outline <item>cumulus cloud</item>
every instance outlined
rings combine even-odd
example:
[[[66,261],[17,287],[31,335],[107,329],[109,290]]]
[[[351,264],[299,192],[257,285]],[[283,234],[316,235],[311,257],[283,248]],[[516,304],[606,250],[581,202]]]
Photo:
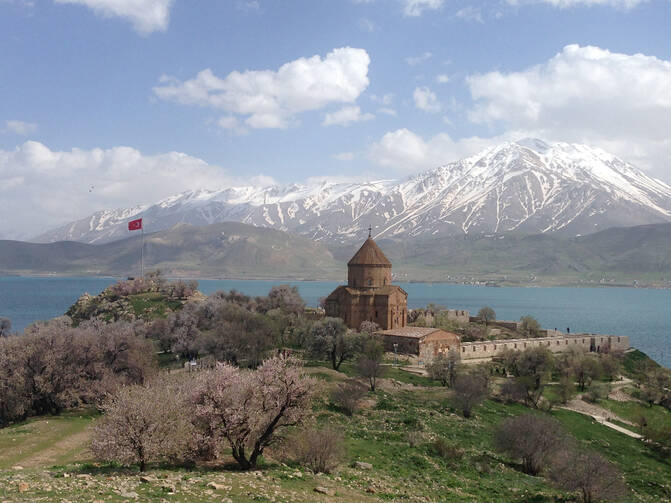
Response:
[[[627,10],[634,8],[640,4],[648,1],[646,0],[507,0],[507,3],[511,5],[538,4],[548,4],[554,7],[561,8],[568,8],[582,6],[599,6],[612,7]]]
[[[428,87],[416,87],[413,93],[413,99],[416,108],[431,113],[438,113],[441,109],[441,105],[436,96]]]
[[[444,0],[402,0],[403,8],[403,12],[405,16],[412,17],[416,17],[421,16],[424,11],[429,10],[435,10],[439,9],[443,6]]]
[[[503,135],[490,138],[473,137],[454,140],[448,134],[442,133],[426,139],[412,131],[402,128],[385,134],[368,148],[367,157],[375,164],[391,169],[400,173],[409,173],[429,169],[455,161],[476,153],[483,149],[511,139],[516,139],[522,137],[519,132],[513,132]]]
[[[440,74],[436,76],[436,82],[441,83],[441,84],[448,83],[450,80],[449,76],[445,74]]]
[[[359,106],[348,106],[342,108],[338,111],[326,114],[322,124],[326,126],[334,125],[347,126],[351,125],[352,123],[366,121],[373,119],[374,115],[370,113],[362,113]]]
[[[37,124],[33,123],[15,120],[6,120],[4,129],[1,131],[5,133],[10,133],[18,135],[25,136],[33,133],[37,131]]]
[[[377,112],[386,115],[392,116],[396,116],[397,115],[397,111],[395,109],[387,107],[382,107],[377,110]]]
[[[90,8],[98,15],[104,17],[118,17],[123,18],[131,22],[135,30],[141,34],[146,35],[156,31],[165,31],[168,27],[170,12],[173,0],[53,0],[57,3],[66,4],[76,4],[85,6]]]
[[[171,152],[155,155],[145,155],[135,149],[123,146],[106,149],[55,151],[40,142],[28,141],[12,150],[0,150],[0,214],[10,217],[0,219],[0,237],[30,237],[57,225],[83,217],[90,213],[103,209],[132,206],[157,200],[186,190],[239,184],[246,181],[229,176],[221,167],[211,165],[201,159],[177,152]]]
[[[333,103],[353,103],[369,85],[368,70],[370,58],[366,50],[346,47],[330,51],[323,59],[317,55],[307,58],[300,58],[283,65],[276,71],[271,70],[232,72],[223,78],[218,77],[209,68],[201,71],[193,78],[183,82],[168,76],[161,77],[159,86],[154,87],[154,93],[161,99],[187,105],[195,105],[225,110],[232,114],[245,117],[245,123],[251,128],[286,128],[298,113],[320,109]]]
[[[424,52],[424,53],[418,56],[411,57],[407,57],[405,58],[405,62],[410,66],[415,66],[423,62],[428,60],[432,57],[432,53],[430,52]]]
[[[550,140],[575,141],[601,146],[630,161],[638,162],[641,168],[657,168],[667,164],[671,151],[668,133],[671,127],[671,62],[642,54],[622,54],[591,46],[569,45],[546,62],[517,72],[493,72],[467,77],[467,83],[476,105],[469,111],[469,118],[476,123],[499,124],[505,128],[530,130]]]

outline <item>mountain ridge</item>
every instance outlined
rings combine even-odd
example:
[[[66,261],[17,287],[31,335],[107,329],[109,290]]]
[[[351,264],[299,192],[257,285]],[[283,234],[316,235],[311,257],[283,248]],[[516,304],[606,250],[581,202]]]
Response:
[[[366,236],[368,227],[372,225],[374,238],[422,237],[509,232],[538,233],[589,234],[609,227],[641,225],[671,221],[671,186],[651,177],[617,157],[599,149],[578,144],[558,143],[551,145],[537,139],[524,139],[488,148],[473,156],[399,180],[381,180],[358,183],[325,182],[315,185],[290,184],[282,186],[252,187],[233,187],[216,190],[189,191],[166,198],[157,203],[116,210],[105,210],[35,237],[36,242],[71,240],[93,243],[112,241],[127,236],[125,224],[128,219],[143,217],[147,229],[162,230],[181,222],[197,225],[207,225],[222,221],[234,221],[286,231],[329,243],[352,243]]]

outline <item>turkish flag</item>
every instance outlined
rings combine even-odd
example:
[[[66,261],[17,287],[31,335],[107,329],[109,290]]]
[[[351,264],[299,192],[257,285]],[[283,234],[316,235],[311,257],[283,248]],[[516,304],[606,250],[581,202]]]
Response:
[[[138,230],[142,229],[142,218],[134,220],[128,222],[128,230],[131,231]]]

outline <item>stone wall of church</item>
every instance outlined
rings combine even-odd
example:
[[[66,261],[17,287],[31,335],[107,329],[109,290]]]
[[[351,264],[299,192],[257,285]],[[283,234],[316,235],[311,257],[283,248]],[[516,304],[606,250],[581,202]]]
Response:
[[[355,288],[364,288],[385,286],[391,284],[391,267],[387,266],[365,265],[350,265],[348,268],[348,286]]]

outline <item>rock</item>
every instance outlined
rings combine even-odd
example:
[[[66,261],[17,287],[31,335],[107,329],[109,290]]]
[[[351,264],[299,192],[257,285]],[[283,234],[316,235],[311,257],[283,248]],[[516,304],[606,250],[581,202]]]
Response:
[[[119,495],[123,498],[136,499],[139,497],[138,493],[134,492],[135,491],[131,491],[129,492],[120,492]]]
[[[80,479],[90,479],[93,477],[89,474],[77,474],[76,477]]]
[[[221,484],[214,482],[209,482],[206,487],[209,487],[215,490],[230,490],[232,486],[226,486],[228,485]]]
[[[365,462],[357,461],[354,464],[355,468],[358,468],[364,470],[371,470],[373,467],[373,465],[369,463]]]
[[[139,480],[143,483],[153,483],[158,481],[155,477],[151,476],[145,476],[147,475],[143,476],[140,476]]]
[[[371,487],[369,487],[366,489],[366,493],[375,494],[376,492],[375,488]]]
[[[18,485],[18,491],[20,492],[24,492],[28,491],[29,487],[29,484],[26,482],[20,482]]]
[[[318,486],[314,488],[314,492],[327,495],[330,496],[335,496],[335,490],[330,488],[326,488],[321,486]]]
[[[165,484],[161,486],[162,491],[169,493],[175,493],[176,491],[175,485]]]
[[[297,471],[292,475],[297,478],[301,478],[303,477],[303,473],[299,471]]]
[[[16,465],[12,467],[12,471],[13,470],[19,471],[24,469],[23,467],[19,465]]]

